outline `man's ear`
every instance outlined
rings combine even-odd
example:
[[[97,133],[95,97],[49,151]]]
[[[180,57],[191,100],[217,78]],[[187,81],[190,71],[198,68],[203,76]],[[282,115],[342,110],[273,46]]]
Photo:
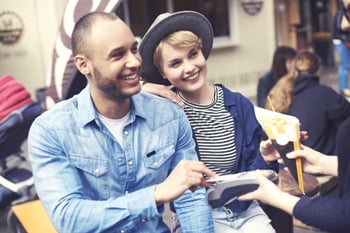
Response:
[[[86,56],[80,55],[76,55],[74,58],[74,62],[79,71],[84,75],[88,75],[90,72],[87,59]]]

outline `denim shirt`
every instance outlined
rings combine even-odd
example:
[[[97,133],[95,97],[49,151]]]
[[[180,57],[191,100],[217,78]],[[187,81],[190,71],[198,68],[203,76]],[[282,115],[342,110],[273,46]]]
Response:
[[[142,92],[131,97],[132,105],[128,119],[123,131],[124,150],[100,120],[90,97],[89,85],[81,93],[68,100],[58,103],[55,107],[39,116],[32,125],[28,139],[28,149],[33,171],[36,190],[48,214],[56,229],[60,232],[76,232],[80,233],[95,232],[169,232],[168,228],[161,218],[164,211],[163,206],[157,208],[154,197],[154,186],[164,181],[181,159],[197,160],[197,156],[189,122],[181,108],[167,100]],[[175,201],[175,207],[180,219],[184,232],[214,232],[211,211],[205,199],[205,189],[201,187],[194,192],[188,191]]]

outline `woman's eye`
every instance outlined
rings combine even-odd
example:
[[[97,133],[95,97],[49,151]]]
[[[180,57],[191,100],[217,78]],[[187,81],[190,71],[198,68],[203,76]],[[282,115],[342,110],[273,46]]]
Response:
[[[175,61],[171,63],[170,66],[171,67],[175,67],[180,66],[178,65],[182,62],[178,61]]]
[[[190,56],[190,57],[194,57],[197,56],[198,52],[196,49],[195,51],[191,51]]]

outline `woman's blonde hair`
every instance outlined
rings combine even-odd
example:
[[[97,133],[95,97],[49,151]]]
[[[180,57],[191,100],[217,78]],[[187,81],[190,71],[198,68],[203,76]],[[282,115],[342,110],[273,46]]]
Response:
[[[160,67],[161,59],[160,55],[163,48],[165,44],[169,45],[176,48],[192,48],[201,49],[202,47],[202,42],[200,38],[197,35],[190,31],[184,30],[180,30],[182,31],[177,31],[173,33],[162,39],[155,50],[153,57],[153,61],[155,66],[159,69]]]
[[[303,74],[316,74],[319,70],[321,66],[321,60],[317,54],[313,52],[309,51],[301,51],[296,55],[294,63],[293,72],[289,73],[284,76],[279,80],[277,82],[270,91],[268,95],[268,100],[265,104],[265,108],[276,111],[282,113],[288,113],[290,106],[292,102],[292,93],[294,86],[294,82],[296,78]]]

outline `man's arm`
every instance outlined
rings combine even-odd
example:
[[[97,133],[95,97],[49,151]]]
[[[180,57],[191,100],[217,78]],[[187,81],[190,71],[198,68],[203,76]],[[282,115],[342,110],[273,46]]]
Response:
[[[185,192],[185,193],[173,202],[181,225],[182,231],[185,233],[189,232],[193,233],[214,232],[212,211],[206,200],[206,189],[200,185],[197,188],[193,187]],[[179,164],[182,159],[197,161],[198,157],[195,148],[195,142],[192,136],[192,130],[184,112],[182,111],[181,113],[179,138],[176,147],[176,159],[173,164]],[[211,177],[216,175],[211,172],[206,172],[206,168],[202,170],[198,168],[200,173],[196,172],[197,179],[201,179],[203,185],[203,174]],[[180,175],[184,176],[185,174]]]

